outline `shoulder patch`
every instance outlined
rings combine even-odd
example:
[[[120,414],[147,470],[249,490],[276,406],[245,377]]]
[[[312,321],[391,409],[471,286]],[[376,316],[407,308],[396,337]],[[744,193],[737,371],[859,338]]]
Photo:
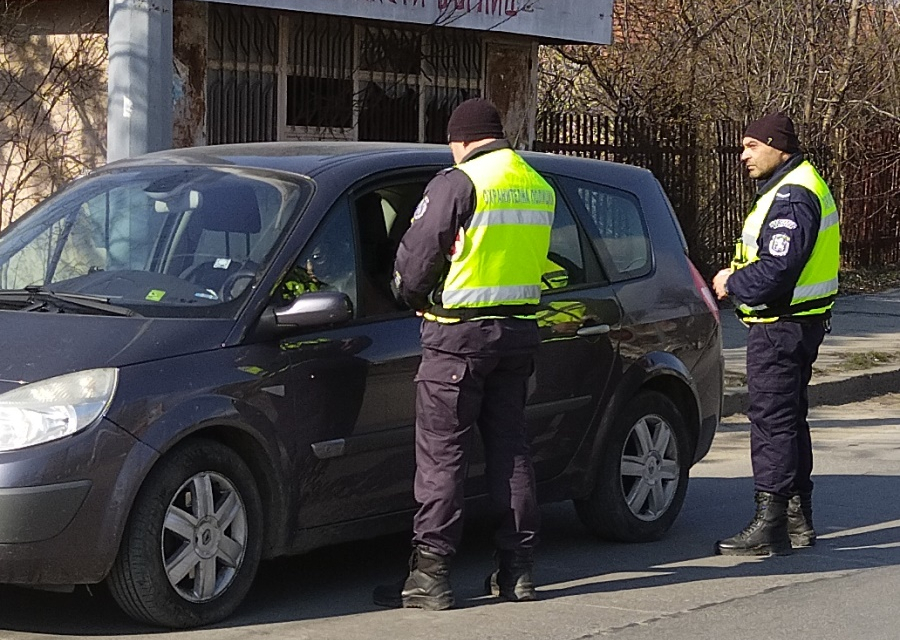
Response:
[[[789,199],[790,197],[790,193],[788,192],[784,193],[778,192],[774,196],[778,199]]]
[[[769,251],[771,255],[779,257],[787,255],[790,247],[790,237],[784,234],[775,234],[771,239],[769,243]]]
[[[769,228],[774,229],[784,228],[793,230],[797,228],[798,226],[796,222],[792,220],[788,219],[775,219],[768,224]]]
[[[429,201],[427,194],[420,201],[414,211],[412,220],[416,220],[419,219],[425,214]]]

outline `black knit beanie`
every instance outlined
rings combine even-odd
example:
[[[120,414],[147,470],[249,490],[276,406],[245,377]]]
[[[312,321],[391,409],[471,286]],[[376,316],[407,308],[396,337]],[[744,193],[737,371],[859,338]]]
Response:
[[[500,115],[495,106],[487,100],[480,98],[465,100],[453,111],[449,120],[447,129],[449,142],[470,142],[490,138],[500,139],[504,137],[504,133]]]
[[[760,141],[774,148],[791,154],[801,151],[798,137],[795,131],[793,120],[781,112],[775,112],[767,115],[749,124],[744,133],[744,137],[750,137]]]

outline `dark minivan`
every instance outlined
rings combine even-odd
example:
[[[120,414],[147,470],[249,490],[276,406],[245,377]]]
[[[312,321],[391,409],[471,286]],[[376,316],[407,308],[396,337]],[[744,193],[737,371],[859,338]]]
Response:
[[[410,527],[413,510],[414,375],[419,361],[419,317],[396,304],[388,290],[394,252],[430,177],[453,162],[445,147],[364,143],[265,143],[169,151],[115,163],[78,180],[22,217],[0,235],[0,583],[51,587],[107,582],[116,601],[135,619],[172,628],[208,624],[228,616],[246,596],[261,560]],[[542,501],[573,500],[584,524],[601,538],[629,541],[655,540],[669,529],[683,504],[690,467],[708,452],[720,414],[724,378],[717,306],[693,265],[669,202],[652,173],[632,166],[526,152],[526,159],[556,187],[558,199],[539,323],[543,340],[528,406],[528,428]],[[468,468],[467,493],[474,502],[486,500],[483,455],[477,451]]]

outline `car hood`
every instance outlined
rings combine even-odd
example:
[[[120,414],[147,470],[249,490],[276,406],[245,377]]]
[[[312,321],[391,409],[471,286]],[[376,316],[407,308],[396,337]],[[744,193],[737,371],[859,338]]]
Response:
[[[13,311],[0,311],[0,392],[21,384],[80,370],[104,367],[120,367],[143,362],[210,350],[221,346],[234,324],[232,319],[199,319],[124,317]]]

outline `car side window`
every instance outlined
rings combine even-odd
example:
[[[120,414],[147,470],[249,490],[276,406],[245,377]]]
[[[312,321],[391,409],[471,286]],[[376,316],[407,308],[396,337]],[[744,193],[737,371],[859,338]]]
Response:
[[[395,301],[390,285],[396,252],[403,234],[409,228],[414,210],[421,198],[430,175],[415,179],[400,179],[393,177],[359,190],[351,198],[359,244],[360,266],[359,282],[360,300],[360,315],[366,317],[377,316],[397,312],[405,308]]]
[[[542,290],[558,289],[586,283],[584,258],[582,250],[581,234],[571,211],[563,198],[558,196],[556,206],[546,267],[542,279]]]
[[[348,294],[355,310],[357,305],[357,277],[350,212],[346,200],[342,198],[327,215],[301,252],[276,293],[276,300],[282,303],[286,303],[305,293],[317,291],[339,291]]]
[[[590,182],[569,180],[571,192],[575,201],[583,207],[586,214],[584,218],[588,226],[588,233],[605,269],[612,280],[619,281],[647,275],[652,266],[649,237],[638,199],[632,194],[622,190]]]

